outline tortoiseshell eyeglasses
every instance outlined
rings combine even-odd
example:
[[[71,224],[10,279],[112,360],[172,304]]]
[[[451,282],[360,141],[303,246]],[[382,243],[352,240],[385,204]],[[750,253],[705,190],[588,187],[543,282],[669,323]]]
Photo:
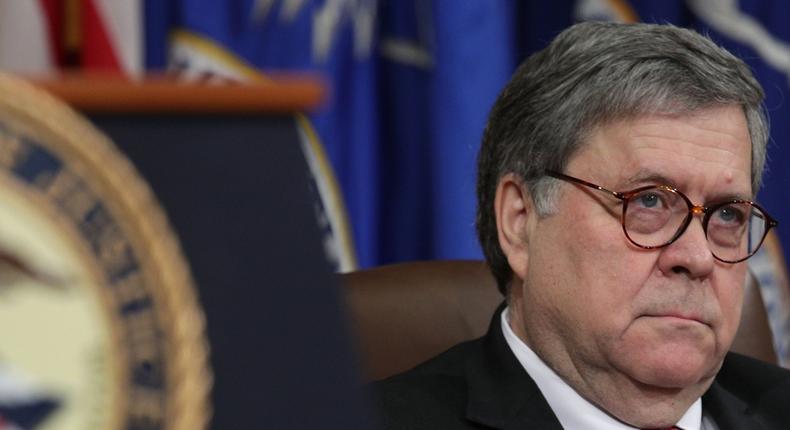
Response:
[[[673,187],[666,185],[653,185],[645,186],[629,191],[619,192],[611,191],[600,186],[556,171],[547,171],[547,176],[589,187],[609,194],[622,201],[623,206],[621,221],[624,233],[630,242],[639,247],[646,249],[653,249],[668,246],[679,238],[685,231],[695,215],[702,215],[702,225],[712,253],[717,260],[727,263],[736,263],[746,260],[757,252],[769,230],[779,224],[761,207],[752,201],[735,199],[723,201],[706,207],[693,204],[687,196]]]

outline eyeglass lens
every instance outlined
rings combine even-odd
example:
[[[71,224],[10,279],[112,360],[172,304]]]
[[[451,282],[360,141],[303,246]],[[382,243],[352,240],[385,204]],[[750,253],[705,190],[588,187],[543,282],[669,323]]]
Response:
[[[691,220],[690,204],[680,194],[666,186],[658,186],[634,193],[626,199],[623,217],[623,225],[628,238],[640,246],[650,248],[663,246],[671,242],[684,231]],[[759,246],[768,226],[766,215],[757,207],[745,202],[714,205],[704,217],[703,221],[708,241],[712,252],[719,259],[731,262],[739,261],[753,254]]]

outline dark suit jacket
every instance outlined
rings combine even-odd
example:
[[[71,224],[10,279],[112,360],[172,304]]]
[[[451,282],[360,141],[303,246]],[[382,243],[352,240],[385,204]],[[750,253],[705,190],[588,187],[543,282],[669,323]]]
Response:
[[[493,318],[488,333],[482,338],[457,345],[433,359],[407,372],[372,384],[383,427],[387,429],[539,429],[544,430],[563,429],[533,380],[528,375],[509,348],[502,333],[499,315],[501,306]],[[715,381],[703,397],[703,407],[714,419],[721,430],[790,429],[790,371],[737,354],[729,353]]]

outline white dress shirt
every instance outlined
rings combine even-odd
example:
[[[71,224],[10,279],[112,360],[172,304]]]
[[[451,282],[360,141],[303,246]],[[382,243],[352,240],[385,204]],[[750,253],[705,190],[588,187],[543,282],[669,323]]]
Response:
[[[514,334],[509,324],[509,309],[507,308],[501,313],[501,324],[506,342],[520,363],[535,382],[564,429],[571,430],[639,430],[616,419],[582,397],[562,379],[548,366],[519,338]],[[719,430],[710,416],[703,414],[701,399],[697,399],[675,425],[684,430]]]

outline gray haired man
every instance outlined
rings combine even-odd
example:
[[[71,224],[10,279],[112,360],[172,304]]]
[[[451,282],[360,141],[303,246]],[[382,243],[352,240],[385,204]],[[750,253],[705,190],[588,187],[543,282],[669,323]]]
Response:
[[[740,320],[746,262],[776,222],[754,200],[764,166],[768,129],[762,109],[763,91],[744,63],[700,34],[675,27],[643,24],[582,23],[571,27],[521,65],[492,108],[478,160],[478,233],[484,252],[506,302],[497,312],[486,337],[457,346],[413,370],[376,384],[384,427],[398,429],[510,428],[515,429],[790,429],[790,372],[728,352]]]

